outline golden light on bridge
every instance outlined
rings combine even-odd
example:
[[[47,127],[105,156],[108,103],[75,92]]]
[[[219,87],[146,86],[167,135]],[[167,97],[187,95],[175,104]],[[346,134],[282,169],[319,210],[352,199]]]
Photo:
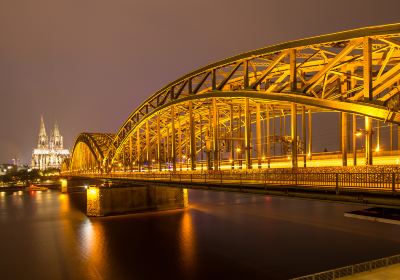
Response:
[[[110,172],[121,172],[121,167],[130,172],[144,171],[219,170],[227,163],[238,162],[239,169],[266,168],[288,165],[287,160],[291,161],[289,167],[311,166],[314,159],[313,140],[320,132],[313,136],[313,119],[322,113],[336,112],[339,117],[339,151],[342,166],[348,166],[348,151],[353,151],[353,165],[357,164],[357,137],[363,136],[363,159],[358,160],[372,166],[374,152],[383,156],[379,132],[375,141],[373,122],[382,121],[399,125],[398,82],[400,78],[400,25],[388,25],[349,31],[268,47],[229,58],[202,68],[172,82],[152,95],[132,113],[116,134],[83,133],[78,138],[74,147],[70,170]],[[362,127],[357,121],[357,117],[364,120]],[[118,162],[119,171],[114,168],[113,162]],[[395,138],[391,132],[390,140],[392,144]],[[378,142],[373,150],[373,141]],[[268,158],[268,165],[262,164]]]

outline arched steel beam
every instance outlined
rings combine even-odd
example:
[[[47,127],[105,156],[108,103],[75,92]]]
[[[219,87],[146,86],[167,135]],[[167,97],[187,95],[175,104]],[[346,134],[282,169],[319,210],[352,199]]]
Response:
[[[103,161],[105,157],[104,151],[109,147],[103,147],[103,150],[98,142],[94,137],[95,135],[97,136],[109,138],[108,143],[111,143],[113,138],[112,134],[92,133],[80,133],[74,143],[73,149],[71,155],[71,162],[73,162],[75,151],[76,148],[79,143],[84,143],[89,149],[95,158],[98,163],[98,164],[102,165]]]
[[[237,96],[238,91],[224,91],[224,87],[238,80],[239,67],[243,67],[242,84],[242,89],[257,88],[268,75],[268,82],[273,82],[273,87],[266,89],[269,93],[273,91],[288,94],[288,99],[292,100],[293,89],[298,90],[304,103],[317,103],[319,107],[332,108],[342,111],[359,111],[363,108],[368,109],[364,115],[371,111],[381,119],[397,122],[397,117],[378,105],[382,100],[386,101],[398,93],[396,89],[390,90],[396,81],[396,77],[400,77],[400,70],[395,66],[385,72],[388,65],[392,66],[398,64],[400,42],[391,37],[400,37],[400,24],[370,27],[314,37],[285,43],[263,48],[228,58],[201,68],[186,75],[170,83],[155,93],[132,113],[119,130],[108,152],[112,156],[125,140],[128,133],[150,113],[172,104],[178,99],[182,100],[192,95],[197,95],[202,99],[205,82],[208,78],[212,89],[220,89],[224,92],[228,92],[233,97]],[[354,83],[351,89],[335,92],[340,77],[355,80],[368,81],[368,88],[376,90],[377,96],[369,93],[372,102],[366,107],[361,98],[367,96],[365,85]],[[368,65],[367,69],[372,69],[371,64],[381,67],[379,73],[375,73],[364,74],[360,78],[357,67]],[[265,64],[262,69],[254,69],[250,75],[248,64],[257,65],[256,59],[261,59]],[[390,58],[396,48],[395,54],[390,61],[382,58],[388,55],[383,52],[390,49]],[[348,73],[347,65],[357,64],[352,73]],[[286,81],[285,71],[290,71],[290,82]],[[381,91],[392,90],[383,96],[378,96]],[[276,85],[276,80],[279,80],[278,90],[272,90]],[[218,75],[225,78],[218,83],[217,79]],[[312,96],[316,101],[308,100],[306,96]],[[296,82],[300,82],[301,86],[296,89]],[[338,100],[343,100],[343,106],[338,104]],[[298,70],[306,74],[302,77]],[[276,98],[286,99],[277,95]],[[299,61],[295,61],[298,54]],[[216,74],[220,69],[222,73]],[[372,83],[372,75],[375,75]],[[182,91],[187,88],[186,92]]]
[[[135,128],[143,122],[152,117],[157,113],[173,105],[177,105],[192,100],[205,99],[214,97],[221,98],[242,98],[249,98],[274,102],[279,101],[293,103],[336,111],[344,112],[366,116],[385,121],[389,121],[393,123],[400,124],[400,113],[388,111],[386,107],[368,103],[330,100],[322,99],[318,99],[296,93],[269,93],[253,91],[237,91],[233,92],[227,91],[213,91],[202,94],[189,96],[171,102],[155,109],[139,122],[131,128],[131,130],[121,142],[120,146],[116,148],[115,153],[106,155],[107,159],[112,159],[116,153],[117,155],[126,142],[131,132],[135,130]]]

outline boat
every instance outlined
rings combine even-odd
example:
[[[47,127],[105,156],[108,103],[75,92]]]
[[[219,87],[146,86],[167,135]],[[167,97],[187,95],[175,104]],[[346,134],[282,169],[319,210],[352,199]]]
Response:
[[[45,191],[49,189],[46,187],[34,185],[33,184],[28,187],[26,189],[30,191]]]

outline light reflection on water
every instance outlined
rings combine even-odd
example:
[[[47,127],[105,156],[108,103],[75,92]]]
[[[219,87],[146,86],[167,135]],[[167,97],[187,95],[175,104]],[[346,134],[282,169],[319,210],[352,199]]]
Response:
[[[189,190],[190,206],[183,210],[179,210],[134,214],[101,218],[88,218],[83,212],[86,207],[85,194],[62,194],[56,191],[11,193],[0,193],[0,248],[4,253],[0,255],[1,279],[218,279],[283,279],[400,253],[400,226],[382,224],[345,218],[343,212],[363,208],[359,205],[351,205],[245,194]]]
[[[102,270],[105,269],[105,265],[104,261],[107,260],[106,244],[104,237],[104,231],[102,227],[101,223],[96,222],[92,222],[90,219],[86,219],[80,226],[80,237],[79,241],[81,245],[82,251],[83,256],[84,256],[90,279],[91,278],[102,279]]]
[[[180,236],[179,236],[181,252],[181,257],[182,261],[185,265],[185,269],[189,272],[195,271],[194,267],[196,262],[195,258],[196,244],[196,235],[193,228],[193,224],[192,217],[190,214],[188,209],[185,209],[181,218],[180,229]]]

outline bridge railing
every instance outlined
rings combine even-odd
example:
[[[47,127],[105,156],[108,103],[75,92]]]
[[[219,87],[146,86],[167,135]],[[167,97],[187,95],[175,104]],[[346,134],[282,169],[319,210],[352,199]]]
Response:
[[[329,188],[338,190],[343,189],[365,189],[373,191],[378,191],[393,192],[400,191],[400,173],[395,172],[389,173],[343,173],[323,172],[319,173],[289,172],[260,172],[248,173],[218,172],[206,173],[196,172],[192,173],[170,172],[119,172],[106,174],[92,173],[73,173],[71,172],[67,175],[74,176],[82,176],[98,178],[130,179],[152,181],[163,181],[176,182],[220,184],[233,185],[250,185],[253,187],[266,187],[269,185],[281,186],[319,188]]]

